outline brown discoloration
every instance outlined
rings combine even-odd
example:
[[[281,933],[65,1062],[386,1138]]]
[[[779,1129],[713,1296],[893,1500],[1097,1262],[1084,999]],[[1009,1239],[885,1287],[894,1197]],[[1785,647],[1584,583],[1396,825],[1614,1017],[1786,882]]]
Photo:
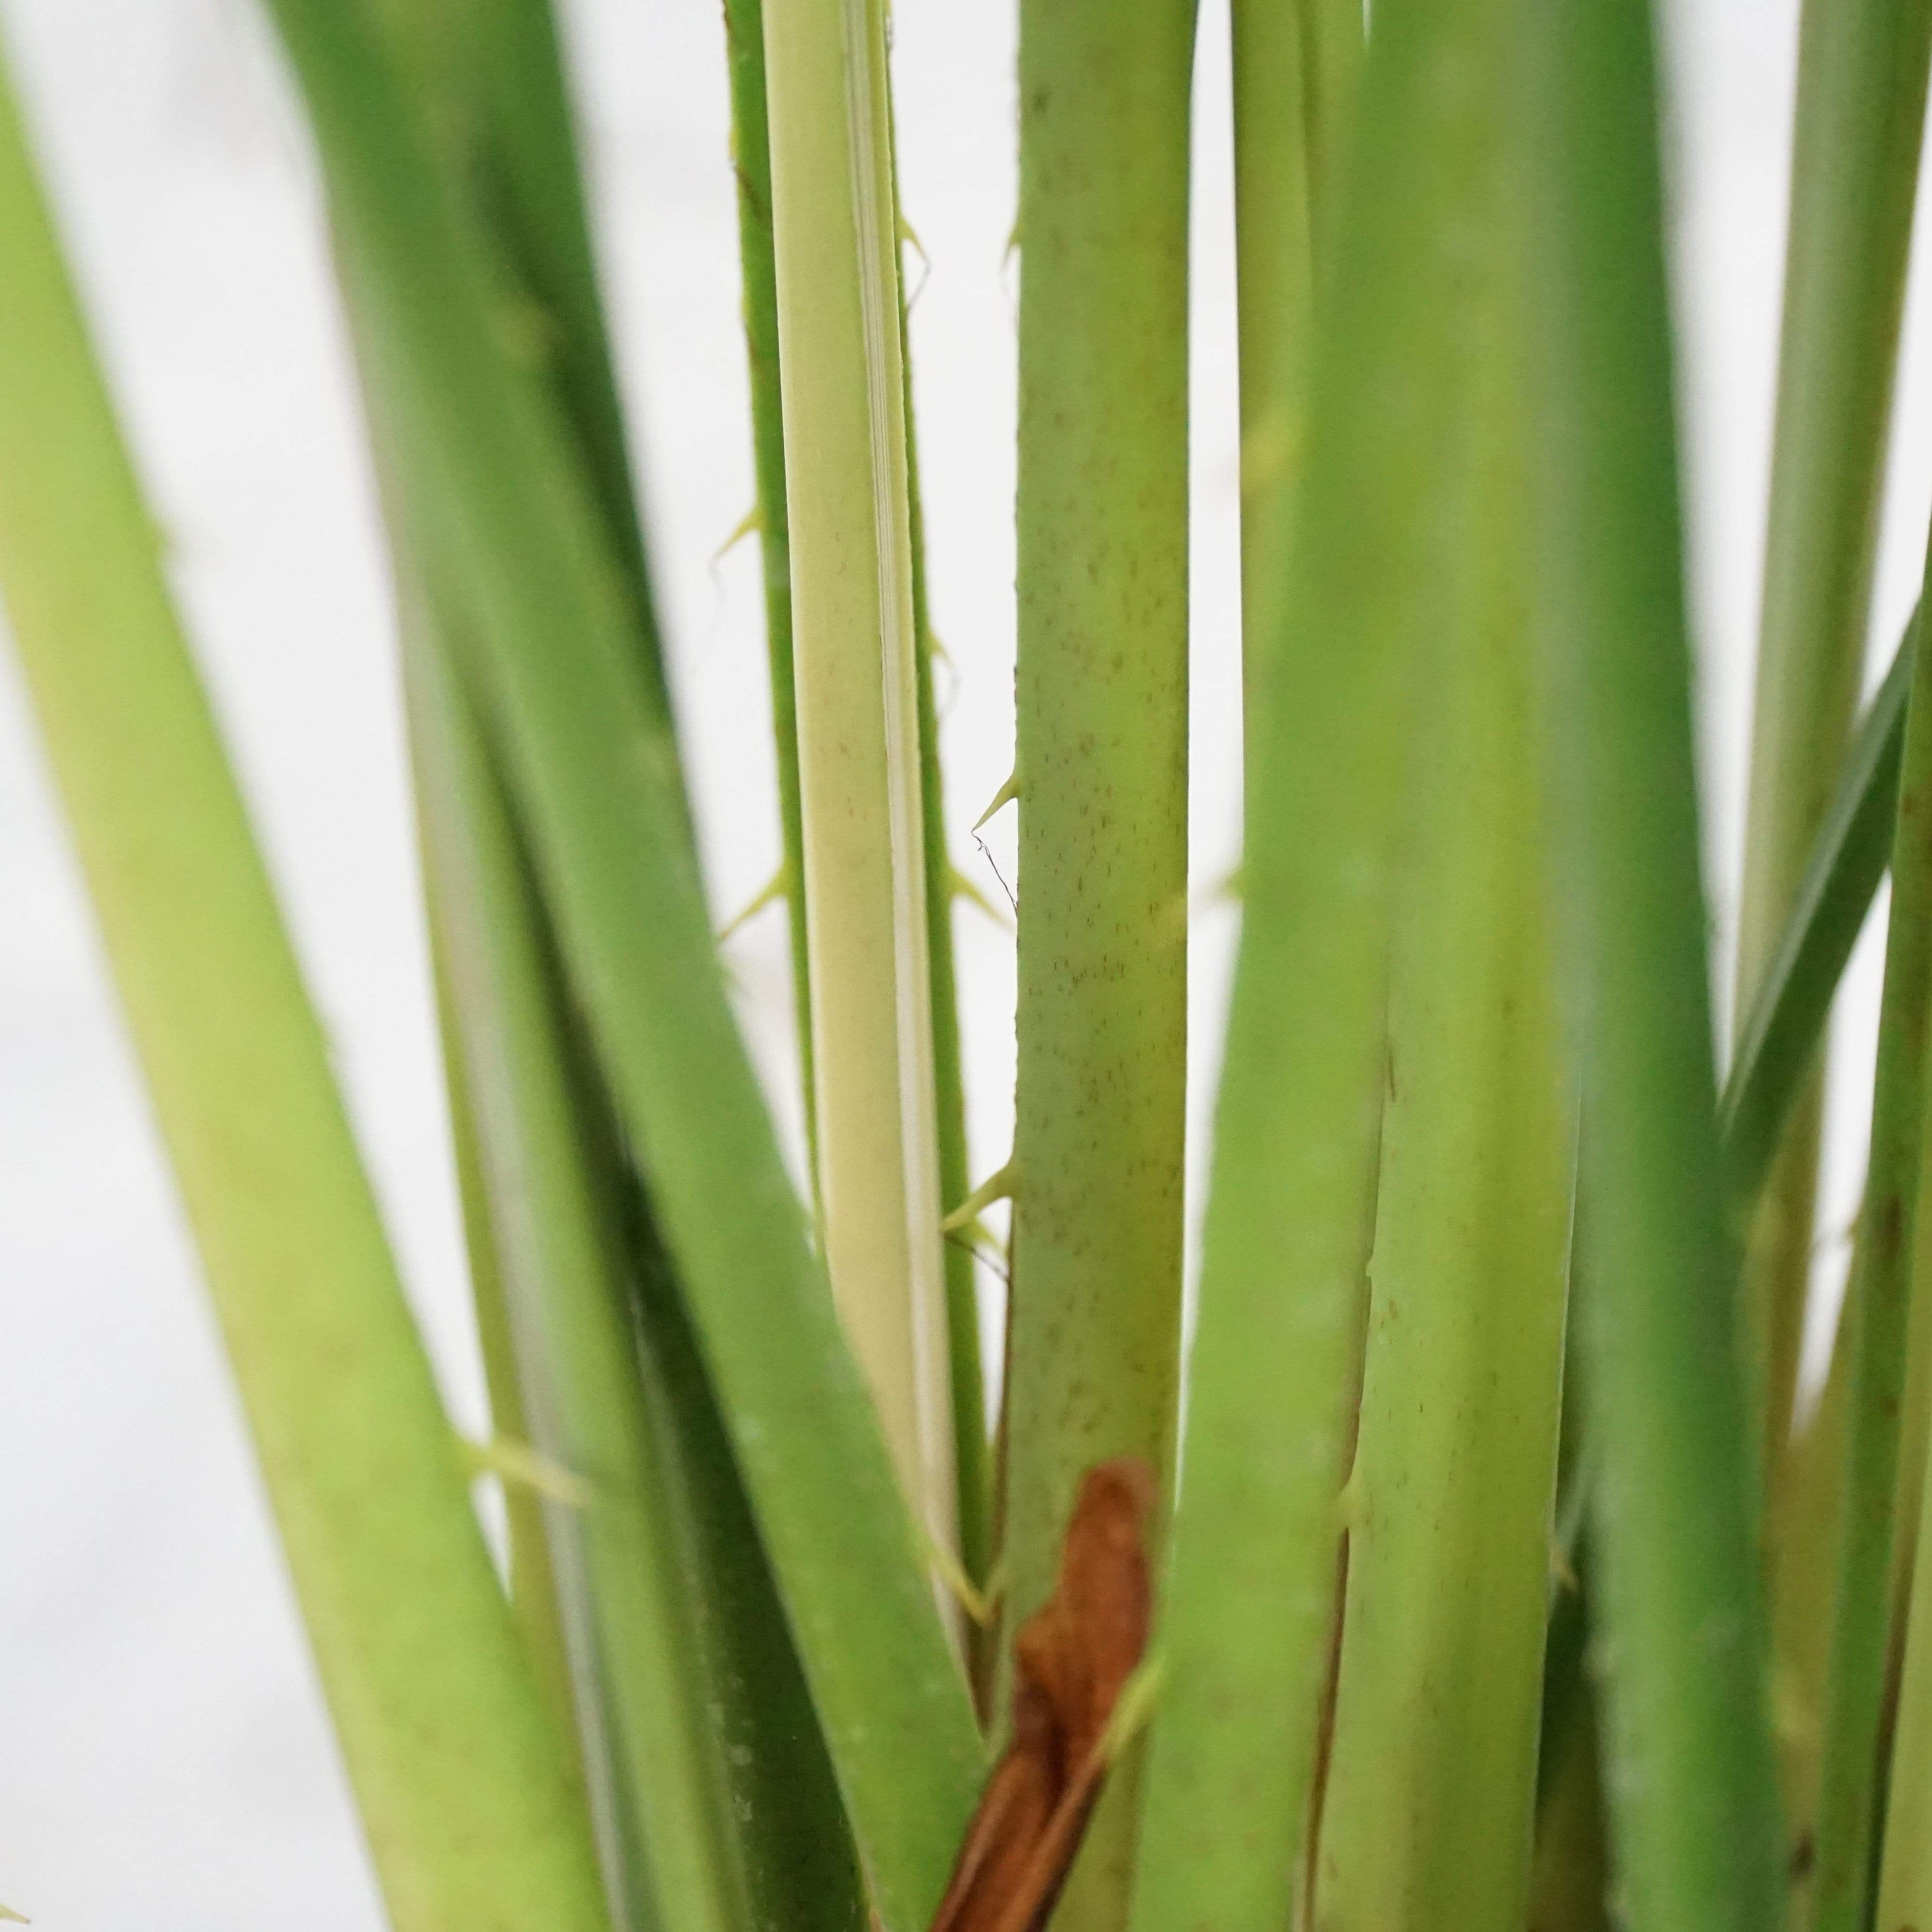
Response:
[[[1064,1536],[1055,1594],[1018,1631],[1015,1642],[1012,1737],[970,1825],[932,1932],[1040,1932],[1058,1898],[1106,1774],[1100,1747],[1118,1698],[1145,1652],[1151,1615],[1151,1587],[1143,1534],[1156,1501],[1156,1482],[1146,1464],[1125,1457],[1097,1464],[1087,1472]]]

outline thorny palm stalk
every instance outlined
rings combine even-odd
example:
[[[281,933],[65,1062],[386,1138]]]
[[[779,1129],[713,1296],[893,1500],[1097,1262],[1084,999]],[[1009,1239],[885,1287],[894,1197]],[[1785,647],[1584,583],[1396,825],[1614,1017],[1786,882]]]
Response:
[[[395,547],[454,1118],[499,1430],[571,1507],[514,1509],[513,1617],[495,1588],[319,1041],[156,566],[18,132],[0,101],[0,577],[164,1126],[208,1263],[346,1756],[400,1932],[604,1931],[584,1796],[622,1917],[669,1932],[930,1915],[982,1768],[933,1581],[956,1544],[983,1577],[982,1443],[962,1264],[941,1257],[962,1153],[880,0],[730,0],[758,474],[814,1167],[832,1279],[818,1264],[716,970],[547,0],[270,0],[310,111]],[[1646,10],[1624,0],[1378,0],[1359,106],[1356,0],[1234,0],[1251,820],[1180,1522],[1164,1623],[1166,1687],[1145,1778],[1119,1768],[1058,1924],[1448,1928],[1521,1922],[1569,1135],[1557,1079],[1526,640],[1546,638],[1574,1024],[1581,1042],[1594,1492],[1593,1615],[1620,1882],[1646,1932],[1775,1927],[1780,1897],[1748,1471],[1784,1435],[1808,1215],[1808,1118],[1760,1231],[1761,1430],[1735,1375],[1721,1203],[1748,1198],[1809,1063],[1832,987],[1880,865],[1904,667],[1843,769],[1886,414],[1932,11],[1923,0],[1807,8],[1741,989],[1724,1166],[1714,1129]],[[1166,1462],[1178,1359],[1181,1100],[1185,1063],[1187,0],[1022,0],[1019,744],[1022,801],[1008,1634],[1042,1596],[1082,1470],[1100,1456]],[[1918,1516],[1932,1348],[1900,1419],[1911,1223],[1923,1141],[1928,706],[1907,746],[1872,1167],[1847,1344],[1774,1556],[1824,1538],[1818,1473],[1841,1423],[1851,1443],[1817,1932],[1864,1917],[1871,1833],[1888,1774],[1883,1931],[1920,1922],[1928,1868],[1913,1838],[1932,1781],[1918,1718],[1931,1643],[1906,1645],[1907,1706],[1888,1766],[1882,1716]],[[1538,1882],[1530,1909],[1596,1921],[1594,1720],[1555,1724]],[[1535,380],[1519,386],[1502,175],[1532,188]],[[1526,386],[1540,436],[1526,491],[1515,472]],[[1533,628],[1516,546],[1542,538]],[[575,1775],[555,1732],[566,1701],[584,1720]]]
[[[877,0],[770,0],[764,16],[792,602],[820,1225],[826,1262],[842,1321],[878,1408],[904,1490],[928,1536],[943,1550],[956,1544],[956,1498],[926,872],[926,854],[896,210],[882,8]]]
[[[1384,985],[1410,701],[1463,548],[1456,520],[1436,514],[1438,479],[1456,471],[1469,394],[1467,235],[1488,216],[1496,116],[1481,50],[1493,44],[1499,6],[1394,0],[1382,10],[1362,87],[1358,154],[1317,331],[1304,467],[1275,539],[1286,554],[1280,634],[1261,680],[1244,864],[1245,914],[1218,1110],[1178,1520],[1161,1637],[1168,1674],[1150,1750],[1134,1910],[1136,1932],[1287,1923],[1294,1908],[1316,1762],[1319,1708],[1334,1636],[1337,1557],[1383,1074]]]

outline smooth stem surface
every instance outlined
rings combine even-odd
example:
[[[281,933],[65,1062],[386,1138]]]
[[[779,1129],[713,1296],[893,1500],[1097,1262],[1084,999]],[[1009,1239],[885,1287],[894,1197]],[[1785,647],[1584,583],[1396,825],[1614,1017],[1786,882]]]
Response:
[[[1282,635],[1264,682],[1244,866],[1245,912],[1220,1098],[1178,1518],[1159,1644],[1167,1670],[1148,1754],[1133,1919],[1136,1932],[1287,1925],[1296,1905],[1335,1617],[1338,1546],[1384,1075],[1385,961],[1412,695],[1437,638],[1444,591],[1467,563],[1463,532],[1438,506],[1462,442],[1477,352],[1467,234],[1492,225],[1495,7],[1485,0],[1386,0],[1363,82],[1360,156],[1324,302],[1312,377],[1307,461],[1293,512],[1275,538],[1289,550]]]
[[[1847,739],[1862,666],[1932,40],[1932,6],[1925,0],[1808,0],[1803,8],[1780,357],[1738,932],[1736,996],[1741,1010],[1762,985],[1797,894]],[[1744,1318],[1762,1426],[1774,1538],[1811,1256],[1822,1083],[1814,1077],[1801,1094],[1750,1230],[1744,1274]]]
[[[1315,308],[1317,239],[1330,245],[1363,45],[1361,8],[1352,0],[1232,0],[1232,46],[1243,502],[1243,634],[1249,718],[1255,716],[1254,687],[1263,648],[1279,634],[1280,553],[1273,536],[1280,526],[1302,448],[1304,395]]]
[[[501,766],[625,1144],[640,1168],[824,1730],[872,1894],[890,1932],[916,1932],[938,1901],[982,1768],[982,1753],[873,1412],[844,1342],[723,988],[683,814],[673,746],[634,676],[634,634],[588,496],[537,386],[505,356],[490,316],[482,239],[441,189],[409,100],[360,16],[318,0],[274,0],[274,12],[310,110],[338,230],[367,284],[371,332],[394,374],[398,459],[464,607],[458,668]]]
[[[554,394],[632,603],[636,653],[652,700],[668,716],[668,698],[626,430],[599,290],[573,113],[552,0],[371,0],[370,8],[448,166],[451,184],[473,203],[496,260],[501,329]]]
[[[158,535],[138,495],[5,89],[0,86],[0,262],[5,263],[9,322],[0,334],[0,586],[146,1079],[191,1222],[391,1919],[399,1932],[508,1932],[532,1924],[601,1932],[606,1922],[593,1855],[568,1766],[477,1529],[463,1466],[404,1301],[308,999],[202,692],[162,583]]]
[[[866,1376],[908,1499],[942,1547],[956,1543],[956,1489],[938,1124],[898,254],[883,16],[880,0],[767,0],[764,16],[784,430],[820,1220],[826,1261],[843,1323]]]
[[[1897,1486],[1913,1284],[1913,1256],[1925,1103],[1928,994],[1932,994],[1932,652],[1918,652],[1906,714],[1868,1166],[1842,1345],[1850,1350],[1849,1441],[1838,1556],[1818,1832],[1814,1932],[1858,1932],[1867,1919],[1871,1835],[1876,1827],[1880,1748],[1888,1646]]]
[[[796,688],[794,682],[791,582],[763,6],[762,0],[728,0],[724,10],[758,517],[793,992],[808,1165],[814,1191],[819,1174]]]
[[[1584,1322],[1591,1434],[1599,1461],[1592,1533],[1593,1612],[1602,1639],[1613,1844],[1626,1916],[1648,1932],[1771,1932],[1783,1916],[1784,1883],[1768,1708],[1766,1645],[1750,1448],[1733,1316],[1734,1268],[1724,1223],[1683,592],[1651,18],[1622,0],[1518,4],[1526,177],[1533,212],[1529,286],[1540,448],[1532,486],[1541,521],[1541,616],[1552,662],[1552,760],[1564,809],[1558,876],[1568,882],[1569,952],[1583,1072],[1582,1178],[1589,1292]]]
[[[1299,459],[1315,290],[1306,48],[1300,11],[1275,0],[1237,0],[1231,10],[1242,500],[1242,605],[1245,718],[1250,732],[1258,713],[1254,696],[1262,645],[1277,634],[1270,621],[1283,561],[1274,544]]]
[[[1476,394],[1484,412],[1468,480],[1440,472],[1443,491],[1470,498],[1468,582],[1445,598],[1412,776],[1411,846],[1397,920],[1368,1329],[1357,1446],[1346,1493],[1349,1556],[1340,1661],[1315,1883],[1314,1921],[1328,1932],[1485,1932],[1523,1924],[1528,1900],[1555,1497],[1574,1142],[1559,1052],[1549,880],[1524,568],[1520,371],[1496,352]],[[1520,340],[1511,292],[1485,316],[1484,335],[1500,346]]]
[[[1193,0],[1022,0],[1020,14],[1020,292],[1016,703],[1019,854],[1014,1276],[1005,1395],[1005,1543],[1009,1628],[1033,1614],[1052,1588],[1062,1536],[1082,1472],[1103,1457],[1132,1454],[1164,1473],[1171,1465],[1180,1333],[1186,1005],[1187,705],[1187,218]],[[1137,1760],[1113,1773],[1058,1915],[1061,1932],[1100,1932],[1125,1913]]]

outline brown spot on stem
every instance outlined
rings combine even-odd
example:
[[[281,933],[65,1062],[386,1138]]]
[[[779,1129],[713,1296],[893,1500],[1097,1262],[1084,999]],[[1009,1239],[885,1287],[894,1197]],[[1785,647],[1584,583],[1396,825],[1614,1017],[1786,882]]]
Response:
[[[1143,1537],[1156,1496],[1154,1477],[1144,1462],[1126,1457],[1097,1464],[1087,1472],[1064,1535],[1056,1592],[1016,1636],[1012,1742],[991,1774],[968,1830],[932,1932],[1040,1932],[1052,1910],[1074,1858],[1108,1768],[1099,1748],[1118,1698],[1146,1649],[1151,1612],[1151,1588]]]

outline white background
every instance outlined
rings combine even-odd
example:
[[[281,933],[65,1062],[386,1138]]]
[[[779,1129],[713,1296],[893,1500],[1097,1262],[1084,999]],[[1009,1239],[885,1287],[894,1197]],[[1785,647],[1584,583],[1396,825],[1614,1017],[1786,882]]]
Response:
[[[361,1932],[380,1916],[191,1257],[104,982],[85,908],[13,670],[0,652],[0,1897],[46,1927],[88,1932]],[[98,332],[158,512],[176,582],[333,1040],[337,1061],[451,1404],[460,1421],[482,1425],[432,1038],[392,659],[392,623],[349,373],[322,250],[313,178],[286,89],[248,0],[0,0],[2,26]],[[565,8],[628,400],[715,907],[721,920],[748,900],[776,854],[758,572],[750,545],[716,556],[752,499],[718,0],[572,0]],[[898,0],[896,74],[907,212],[928,257],[912,325],[935,620],[952,664],[945,729],[949,816],[956,857],[996,901],[1001,890],[965,832],[1011,760],[1013,219],[1012,7]],[[1770,418],[1796,9],[1793,0],[1680,0],[1669,22],[1676,267],[1714,926],[1721,959],[1730,926]],[[1210,1085],[1232,917],[1206,892],[1234,857],[1235,476],[1225,10],[1205,0],[1198,66],[1194,457],[1196,1120]],[[1916,591],[1932,475],[1932,327],[1916,288],[1909,322],[1874,630],[1888,650]],[[976,1171],[1004,1159],[1010,1130],[1012,968],[1010,937],[970,910],[958,922]],[[783,917],[760,918],[730,950],[742,1008],[778,1104],[790,1090]],[[1842,1272],[1842,1241],[1863,1155],[1856,1104],[1838,1108],[1821,1275]],[[1876,962],[1868,933],[1841,1022],[1843,1090],[1868,1055]],[[1010,880],[1011,816],[988,836]]]

